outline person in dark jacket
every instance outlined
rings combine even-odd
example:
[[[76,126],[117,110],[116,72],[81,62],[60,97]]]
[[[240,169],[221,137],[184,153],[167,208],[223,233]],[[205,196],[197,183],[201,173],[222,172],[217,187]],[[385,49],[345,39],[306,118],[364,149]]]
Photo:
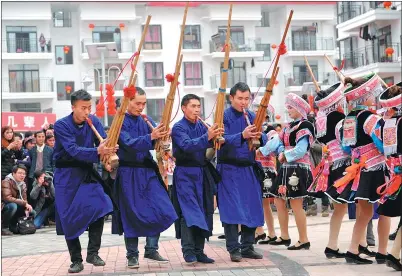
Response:
[[[10,126],[6,126],[1,129],[2,138],[1,143],[1,179],[4,180],[6,176],[12,172],[12,169],[16,162],[16,160],[21,160],[23,152],[22,151],[22,141],[14,141],[14,131]]]
[[[36,203],[35,206],[36,218],[35,216],[34,223],[36,228],[41,228],[45,222],[54,212],[55,190],[53,183],[53,177],[49,174],[42,171],[34,171],[34,179],[33,186],[32,190],[30,194],[30,198]]]

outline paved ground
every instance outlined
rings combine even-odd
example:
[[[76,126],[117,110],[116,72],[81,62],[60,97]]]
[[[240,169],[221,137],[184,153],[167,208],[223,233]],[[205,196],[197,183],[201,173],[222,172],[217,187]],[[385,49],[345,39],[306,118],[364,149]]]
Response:
[[[284,247],[276,247],[268,245],[257,245],[255,249],[264,255],[264,260],[244,260],[239,263],[231,262],[223,241],[217,239],[217,235],[224,233],[217,213],[214,222],[214,230],[215,236],[206,244],[205,253],[216,260],[215,264],[208,265],[202,264],[187,265],[183,260],[179,241],[174,238],[174,229],[170,228],[162,234],[159,252],[170,259],[170,263],[166,265],[161,265],[148,262],[140,258],[140,268],[136,270],[126,269],[125,251],[123,237],[111,234],[109,221],[105,226],[100,255],[106,262],[106,267],[95,267],[89,264],[84,264],[85,268],[79,275],[121,275],[144,274],[149,276],[265,276],[284,275],[288,276],[299,275],[315,275],[319,276],[334,275],[350,276],[359,275],[400,275],[384,265],[375,264],[363,266],[347,265],[344,260],[327,260],[323,254],[327,241],[330,218],[314,217],[308,217],[308,224],[309,238],[312,245],[310,250],[296,251],[289,251]],[[36,276],[47,275],[66,275],[70,262],[64,239],[60,236],[56,236],[54,228],[44,228],[33,235],[21,236],[2,237],[2,275],[32,275]],[[346,217],[341,229],[340,242],[340,249],[346,252],[355,221],[349,221]],[[290,215],[290,233],[293,241],[297,241],[297,231],[293,217]],[[85,234],[81,238],[82,247],[86,249],[88,240]],[[140,238],[140,254],[143,253],[144,240]],[[396,227],[398,220],[394,219],[392,223],[392,229]],[[86,253],[83,249],[83,257],[86,258]],[[279,225],[276,218],[275,226]],[[376,220],[374,224],[376,229]]]

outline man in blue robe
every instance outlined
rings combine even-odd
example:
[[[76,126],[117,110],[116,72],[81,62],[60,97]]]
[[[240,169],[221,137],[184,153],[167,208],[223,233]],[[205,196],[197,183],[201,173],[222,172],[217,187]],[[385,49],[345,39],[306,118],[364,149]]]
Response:
[[[146,105],[146,95],[143,89],[137,86],[135,98],[131,98],[123,123],[119,139],[119,166],[114,187],[114,192],[120,211],[114,214],[112,222],[112,233],[122,235],[123,233],[127,252],[127,268],[139,268],[138,254],[138,237],[147,237],[145,249],[144,258],[161,263],[169,262],[158,253],[158,244],[160,233],[169,228],[178,217],[171,202],[156,163],[151,156],[150,150],[154,149],[156,140],[169,134],[161,123],[157,128],[152,119],[148,117],[143,118],[141,114]],[[152,123],[152,130],[145,119]]]
[[[101,244],[104,222],[104,217],[113,211],[113,205],[110,197],[105,193],[109,191],[94,168],[94,163],[98,163],[103,156],[117,152],[117,148],[107,148],[104,142],[100,144],[93,131],[86,121],[89,117],[102,137],[107,138],[100,121],[95,116],[91,115],[91,95],[82,89],[71,94],[72,113],[56,122],[54,126],[56,143],[55,144],[53,158],[55,162],[54,182],[55,190],[56,220],[57,234],[65,236],[72,263],[69,269],[69,273],[77,273],[83,270],[80,241],[78,237],[88,229],[89,240],[86,261],[96,266],[104,266],[105,262],[98,255]],[[100,146],[95,147],[96,143]]]
[[[180,121],[175,124],[172,130],[172,140],[173,154],[176,160],[176,165],[173,177],[172,199],[180,218],[176,222],[176,237],[181,239],[182,250],[184,259],[188,263],[193,263],[197,262],[206,263],[214,263],[213,259],[207,257],[204,253],[204,249],[205,239],[212,235],[213,218],[214,208],[214,198],[216,182],[214,178],[218,173],[214,167],[206,158],[206,149],[212,147],[212,139],[221,133],[223,133],[223,129],[220,129],[215,125],[207,129],[198,119],[201,106],[199,97],[193,94],[187,94],[182,98],[181,106],[184,116]]]
[[[233,262],[238,262],[243,258],[261,259],[262,255],[254,251],[253,245],[255,238],[255,233],[256,227],[264,225],[264,220],[262,202],[262,182],[265,174],[261,172],[262,168],[260,164],[255,161],[255,150],[250,151],[248,147],[247,139],[252,138],[259,138],[261,145],[265,144],[267,140],[266,133],[257,132],[255,125],[248,126],[243,111],[248,107],[251,95],[250,90],[247,84],[240,82],[231,87],[230,96],[231,106],[224,111],[225,142],[218,153],[217,169],[221,175],[222,180],[218,185],[217,199],[221,222],[223,223],[226,240],[226,247]],[[247,111],[247,115],[251,123],[254,123],[255,115],[252,111]],[[241,225],[241,245],[238,241],[238,225]]]

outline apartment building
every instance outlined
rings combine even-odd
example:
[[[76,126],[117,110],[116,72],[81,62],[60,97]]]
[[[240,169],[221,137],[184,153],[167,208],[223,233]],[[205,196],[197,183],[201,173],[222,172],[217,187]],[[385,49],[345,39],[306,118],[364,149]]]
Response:
[[[174,72],[181,25],[185,4],[176,2],[147,2],[139,3],[117,2],[5,2],[2,6],[2,111],[56,113],[57,119],[70,113],[70,92],[82,88],[88,90],[97,101],[100,95],[100,85],[103,81],[100,59],[91,59],[87,51],[87,44],[102,42],[115,42],[118,55],[113,58],[107,58],[105,64],[105,77],[107,84],[114,81],[131,55],[136,51],[147,15],[153,15],[137,68],[139,85],[146,90],[148,99],[146,113],[159,122],[169,86],[164,75]],[[301,94],[312,93],[311,79],[304,62],[305,55],[308,59],[316,80],[324,87],[337,81],[331,67],[323,57],[326,53],[334,63],[338,56],[336,45],[336,2],[278,4],[266,2],[262,3],[234,3],[231,28],[231,59],[227,87],[227,95],[231,86],[239,81],[247,82],[254,94],[259,90],[259,96],[263,95],[267,81],[264,77],[271,63],[281,39],[290,10],[294,10],[293,20],[286,39],[288,52],[280,58],[280,71],[271,102],[282,121],[286,120],[283,96],[290,92]],[[214,114],[210,115],[213,108],[220,83],[220,76],[224,55],[222,51],[227,23],[229,4],[193,2],[190,6],[187,18],[183,46],[183,62],[181,70],[179,92],[181,97],[187,93],[194,93],[201,97],[203,104],[202,116],[212,122]],[[117,99],[122,98],[122,90],[132,71],[128,65],[117,82],[115,93]],[[177,96],[174,109],[180,105]],[[182,117],[180,111],[174,122]]]
[[[340,51],[340,59],[345,59],[344,74],[353,77],[361,76],[371,72],[378,73],[386,83],[391,84],[401,82],[401,2],[385,2],[381,1],[366,2],[354,1],[352,2],[337,2],[337,21],[338,40]]]

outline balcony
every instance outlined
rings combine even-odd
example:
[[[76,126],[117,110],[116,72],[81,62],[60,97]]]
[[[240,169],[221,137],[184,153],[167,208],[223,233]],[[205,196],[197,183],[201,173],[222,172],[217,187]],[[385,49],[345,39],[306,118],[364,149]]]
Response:
[[[39,43],[39,41],[35,39],[23,38],[10,38],[2,40],[2,59],[16,60],[19,59],[52,59],[53,57],[52,49],[51,44],[47,44],[42,48]]]
[[[269,81],[269,79],[265,79],[263,78],[263,74],[249,74],[242,77],[236,76],[236,77],[229,75],[228,74],[227,85],[227,93],[229,92],[231,87],[233,87],[236,83],[240,82],[244,82],[248,84],[251,90],[251,92],[256,92],[258,88],[262,85],[264,89],[260,89],[260,91],[264,91],[266,86]],[[210,75],[211,89],[212,91],[217,92],[220,85],[221,80],[221,76],[220,74],[216,74],[211,76]]]
[[[22,81],[16,78],[9,79],[4,77],[2,80],[2,99],[6,100],[9,99],[51,99],[56,98],[56,94],[54,90],[53,78],[35,78],[30,81]]]
[[[260,43],[260,39],[248,39],[245,43],[241,43],[233,41],[231,42],[231,46],[230,57],[233,58],[239,57],[244,58],[262,58],[264,55],[264,51],[261,51]],[[208,55],[215,59],[217,58],[222,59],[224,58],[224,41],[209,40],[210,52]]]
[[[118,54],[118,58],[121,59],[128,59],[135,53],[136,49],[136,47],[135,40],[126,40],[122,39],[124,40],[116,41],[116,42]],[[99,41],[96,42],[92,40],[94,39],[88,38],[84,38],[81,42],[81,48],[82,58],[85,59],[89,59],[89,57],[85,45],[93,43],[99,43]],[[101,41],[104,42],[115,42],[113,41]]]
[[[292,73],[284,74],[285,88],[286,92],[297,92],[301,91],[303,84],[307,82],[312,82],[312,78],[308,72],[301,72],[296,74]],[[319,83],[321,86],[321,88],[326,88],[338,82],[335,72],[322,72],[320,73],[314,72],[315,78]]]
[[[367,72],[371,71],[376,73],[380,72],[387,73],[400,73],[401,67],[400,47],[399,43],[394,43],[396,44],[385,45],[374,47],[376,46],[369,46],[363,47],[351,52],[345,54],[343,57],[345,60],[345,64],[344,68],[345,72],[349,75]],[[394,49],[394,53],[390,56],[386,56],[385,49],[389,47]]]
[[[400,10],[397,10],[397,6],[402,4],[399,2],[391,2],[391,9],[387,9],[383,7],[384,2],[353,2],[352,5],[348,5],[346,2],[342,4],[339,10],[338,18],[338,22],[337,29],[343,32],[355,32],[359,31],[359,28],[367,25],[373,22],[381,23],[381,21],[400,20],[401,16],[400,14]]]
[[[335,45],[334,38],[318,37],[309,38],[289,38],[286,40],[287,52],[287,56],[323,56],[324,54],[331,55],[335,55]]]

